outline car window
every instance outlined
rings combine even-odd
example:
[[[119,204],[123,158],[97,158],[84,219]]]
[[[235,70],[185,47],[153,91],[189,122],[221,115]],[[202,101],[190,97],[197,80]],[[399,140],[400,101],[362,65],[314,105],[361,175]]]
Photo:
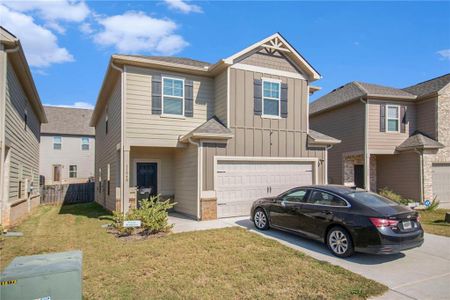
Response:
[[[354,193],[350,193],[347,195],[353,198],[359,202],[366,205],[374,207],[396,206],[399,204],[388,199],[374,193],[368,192],[352,192]]]
[[[298,202],[304,202],[306,194],[307,194],[307,190],[303,189],[299,189],[301,190],[296,190],[291,192],[287,194],[283,197],[283,201]]]
[[[343,206],[343,207],[347,206],[347,203],[343,200],[331,194],[325,192],[319,191],[313,191],[310,197],[309,198],[307,203],[320,205],[337,206]]]

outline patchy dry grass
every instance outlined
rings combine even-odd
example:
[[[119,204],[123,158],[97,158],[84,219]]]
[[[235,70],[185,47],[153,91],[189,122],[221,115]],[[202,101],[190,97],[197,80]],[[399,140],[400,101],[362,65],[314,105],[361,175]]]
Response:
[[[61,207],[43,206],[30,218],[20,226],[19,230],[24,231],[24,238],[7,238],[3,244],[1,264],[2,269],[16,256],[77,249],[83,250],[83,264],[84,298],[89,299],[146,299],[161,298],[208,299],[289,298],[327,299],[360,299],[383,293],[387,288],[383,285],[327,263],[316,260],[292,249],[241,228],[230,228],[186,233],[172,234],[162,238],[132,241],[123,241],[106,232],[100,225],[110,222],[109,217],[96,203]]]
[[[437,209],[434,211],[420,211],[421,223],[425,231],[425,232],[438,235],[450,237],[450,223],[445,223],[445,213],[449,210],[441,209]]]

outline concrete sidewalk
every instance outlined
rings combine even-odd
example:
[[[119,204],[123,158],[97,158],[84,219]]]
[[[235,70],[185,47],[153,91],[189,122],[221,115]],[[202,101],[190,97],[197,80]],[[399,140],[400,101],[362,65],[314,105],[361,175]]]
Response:
[[[422,247],[404,252],[399,254],[378,256],[373,255],[359,254],[347,259],[341,259],[331,255],[325,245],[277,230],[257,231],[247,217],[231,218],[200,222],[178,215],[170,215],[170,222],[175,223],[174,232],[179,232],[221,228],[233,226],[240,226],[268,238],[274,239],[287,246],[305,253],[317,259],[337,265],[356,273],[384,284],[390,288],[389,292],[377,299],[449,299],[450,291],[450,238],[427,234],[425,236],[425,241]]]

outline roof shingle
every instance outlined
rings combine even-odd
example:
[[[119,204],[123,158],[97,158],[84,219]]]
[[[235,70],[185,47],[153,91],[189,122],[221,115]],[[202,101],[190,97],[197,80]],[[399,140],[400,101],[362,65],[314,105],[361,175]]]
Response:
[[[422,97],[439,91],[443,88],[448,84],[450,83],[450,73],[434,78],[417,84],[409,87],[404,88],[403,90],[416,95],[419,97]]]
[[[93,110],[89,109],[85,109],[61,107],[43,106],[48,119],[48,123],[42,124],[41,129],[41,133],[46,134],[76,135],[82,135],[95,136],[95,128],[89,126],[89,122],[92,115]]]
[[[402,151],[416,149],[437,149],[442,148],[445,146],[444,145],[434,140],[419,132],[416,132],[398,146],[396,148],[397,151]]]
[[[230,138],[232,135],[232,131],[228,128],[223,125],[215,116],[193,130],[187,134],[181,137],[180,140],[184,141],[189,139],[191,137],[215,137],[219,138],[221,137]]]
[[[190,66],[197,67],[202,67],[200,68],[208,67],[211,65],[210,63],[192,59],[188,58],[179,57],[167,56],[156,56],[134,55],[129,55],[119,54],[122,56],[141,58],[155,61],[172,63]]]

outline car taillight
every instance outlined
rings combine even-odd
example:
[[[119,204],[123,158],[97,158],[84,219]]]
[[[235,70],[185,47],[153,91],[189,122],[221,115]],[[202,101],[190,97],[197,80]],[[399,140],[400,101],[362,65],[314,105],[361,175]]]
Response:
[[[380,218],[369,218],[372,224],[378,228],[385,227],[396,227],[399,222],[400,221]]]
[[[416,218],[416,221],[419,222],[420,222],[420,214],[418,214]]]

